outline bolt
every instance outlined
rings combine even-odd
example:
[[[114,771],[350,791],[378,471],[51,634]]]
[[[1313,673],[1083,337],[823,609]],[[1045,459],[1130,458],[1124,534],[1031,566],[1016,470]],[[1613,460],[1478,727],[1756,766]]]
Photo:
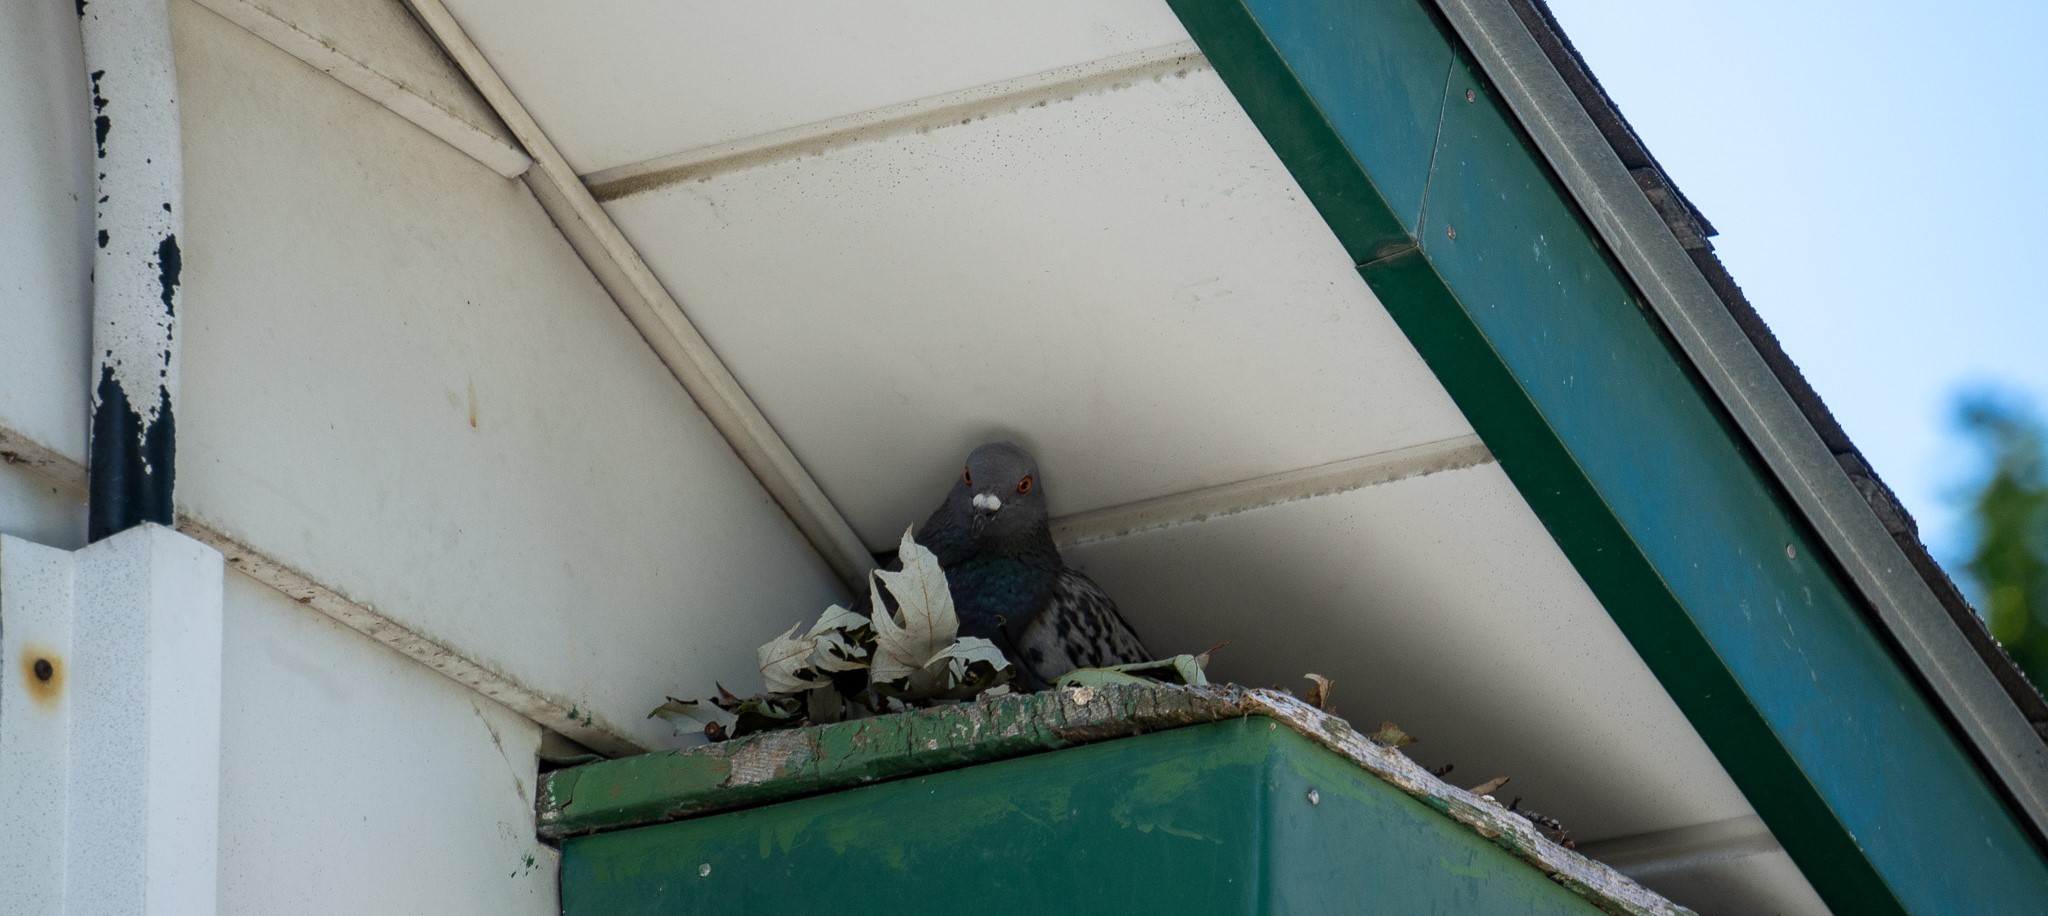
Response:
[[[33,664],[33,671],[35,676],[39,681],[48,682],[54,677],[54,667],[49,660],[39,658]]]
[[[1476,92],[1472,89],[1468,88],[1464,94],[1465,100],[1469,103],[1476,102]]]

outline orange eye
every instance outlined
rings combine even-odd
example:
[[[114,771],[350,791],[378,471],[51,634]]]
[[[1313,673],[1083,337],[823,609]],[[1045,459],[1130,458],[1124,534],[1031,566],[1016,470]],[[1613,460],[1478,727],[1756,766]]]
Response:
[[[1032,477],[1027,475],[1026,477],[1022,478],[1017,486],[1017,491],[1021,494],[1029,493],[1032,487],[1033,483]]]
[[[964,483],[971,486],[972,484],[971,472],[969,469],[963,468],[962,479]]]

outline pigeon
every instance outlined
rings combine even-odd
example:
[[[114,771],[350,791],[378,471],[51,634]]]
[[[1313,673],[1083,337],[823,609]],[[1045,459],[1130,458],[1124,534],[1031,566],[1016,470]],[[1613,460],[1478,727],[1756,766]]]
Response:
[[[962,634],[991,640],[1019,665],[1020,679],[1027,690],[1043,689],[1071,669],[1143,662],[1152,658],[1100,586],[1064,563],[1051,536],[1045,491],[1032,456],[1016,445],[998,441],[975,448],[941,504],[915,533],[916,540],[934,554],[946,574]]]

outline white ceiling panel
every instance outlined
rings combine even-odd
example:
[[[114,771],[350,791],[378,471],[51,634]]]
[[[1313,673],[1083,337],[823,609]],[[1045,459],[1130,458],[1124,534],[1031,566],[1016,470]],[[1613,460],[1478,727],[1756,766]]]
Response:
[[[1306,671],[1334,678],[1337,711],[1362,728],[1389,719],[1423,740],[1409,752],[1426,766],[1455,765],[1450,781],[1469,786],[1503,775],[1513,780],[1499,795],[1561,819],[1580,841],[1631,835],[1748,815],[1749,806],[1499,469],[1490,463],[1074,548],[1068,560],[1103,583],[1156,654],[1195,652],[1228,641],[1215,656],[1211,674],[1238,683],[1302,688]],[[1064,479],[1078,472],[1064,465],[1051,469]]]
[[[922,133],[916,132],[670,185],[612,202],[607,208],[785,438],[872,547],[891,546],[904,525],[926,513],[966,449],[988,435],[1012,434],[1059,471],[1053,510],[1064,514],[1335,461],[1470,433],[1469,426],[1355,271],[1348,257],[1213,72],[1196,70]]]
[[[703,146],[1186,40],[1188,35],[1162,0],[1039,0],[1027,4],[979,0],[870,0],[861,3],[703,0],[448,0],[447,6],[580,174]]]

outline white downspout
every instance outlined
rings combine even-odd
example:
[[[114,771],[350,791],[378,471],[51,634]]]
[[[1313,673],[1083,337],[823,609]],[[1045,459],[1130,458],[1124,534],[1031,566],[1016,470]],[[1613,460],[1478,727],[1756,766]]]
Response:
[[[95,143],[96,207],[93,319],[93,368],[89,461],[88,537],[95,541],[144,522],[172,525],[176,404],[179,385],[179,298],[183,204],[182,147],[167,0],[79,0],[78,8],[90,88]]]

